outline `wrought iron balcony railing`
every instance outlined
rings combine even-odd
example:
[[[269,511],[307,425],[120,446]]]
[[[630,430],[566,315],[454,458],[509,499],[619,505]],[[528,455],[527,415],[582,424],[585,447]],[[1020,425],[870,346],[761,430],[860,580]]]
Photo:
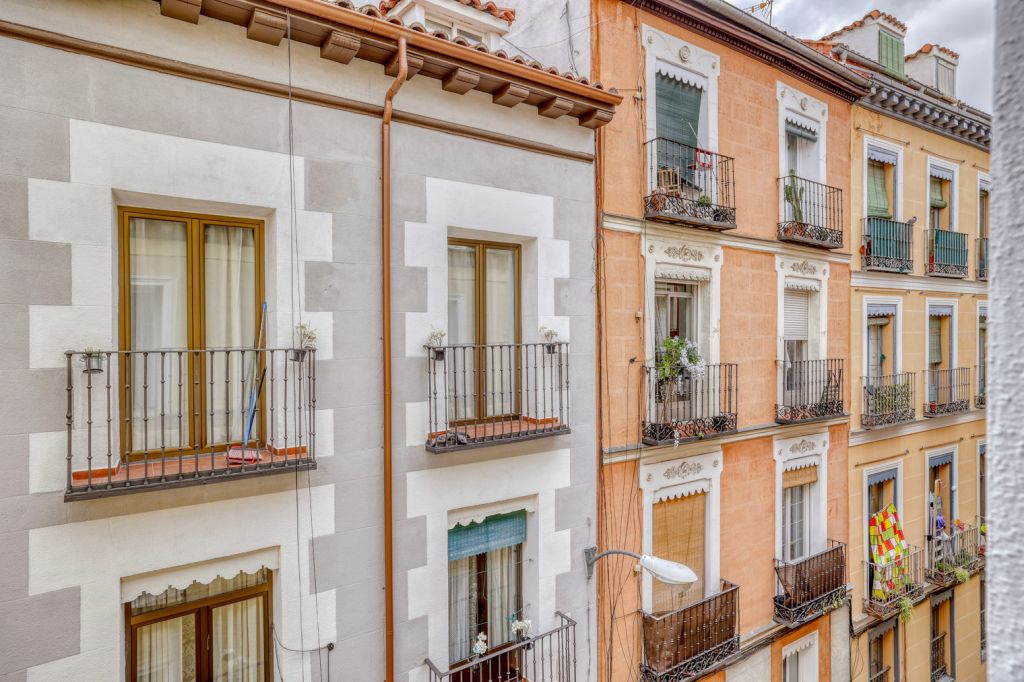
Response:
[[[679,610],[659,615],[642,612],[643,644],[643,661],[641,667],[641,679],[645,682],[674,682],[693,679],[706,672],[739,649],[739,587],[722,579],[720,592]]]
[[[930,678],[931,682],[940,682],[948,676],[945,648],[946,633],[940,633],[931,639],[930,658]]]
[[[827,550],[794,562],[775,560],[775,570],[781,594],[774,597],[774,619],[778,622],[793,627],[811,620],[842,606],[846,601],[846,585],[847,567],[845,543],[829,540]]]
[[[842,189],[792,175],[778,178],[780,209],[780,221],[778,225],[778,236],[780,240],[832,249],[843,247],[843,220]]]
[[[64,498],[71,500],[246,477],[315,467],[316,362],[314,349],[236,349],[117,351],[70,351],[66,353],[67,395],[67,484]]]
[[[941,277],[963,278],[967,276],[968,267],[967,262],[968,253],[967,244],[967,235],[963,233],[941,229],[928,229],[926,233],[926,274]]]
[[[684,224],[718,231],[736,228],[736,209],[734,187],[734,162],[732,158],[664,138],[656,138],[645,143],[649,192],[645,199],[645,218]]]
[[[557,435],[569,432],[569,344],[564,342],[545,343],[431,346],[427,348],[428,422],[427,450],[435,452]]]
[[[981,566],[982,558],[979,527],[964,525],[962,529],[955,526],[947,533],[926,538],[928,552],[926,574],[928,581],[943,587],[959,582]]]
[[[557,627],[540,635],[520,637],[516,642],[499,647],[451,667],[444,671],[429,658],[425,660],[429,682],[511,682],[515,681],[544,682],[574,682],[576,678],[576,655],[575,632],[576,622],[561,612],[555,612],[560,622]]]
[[[906,553],[902,558],[880,563],[865,561],[866,595],[864,599],[864,611],[879,618],[885,618],[899,610],[900,601],[904,596],[914,602],[922,597],[925,589],[925,562],[924,551],[920,548],[908,544]]]
[[[842,359],[823,359],[825,360],[779,361],[779,379],[781,386],[781,402],[776,405],[776,421],[783,424],[808,421],[842,415],[844,411],[843,388],[844,372]]]
[[[708,438],[737,431],[737,364],[706,365],[695,371],[657,361],[653,364],[645,366],[647,412],[643,427],[643,442],[652,445],[683,442]]]
[[[987,366],[983,364],[976,366],[976,379],[977,385],[975,399],[975,406],[980,409],[985,408],[987,403]]]
[[[861,427],[867,429],[915,421],[916,415],[915,382],[916,378],[914,373],[902,373],[876,377],[862,377],[862,398]]]
[[[927,401],[924,406],[924,414],[927,418],[966,411],[970,409],[971,402],[970,368],[954,368],[952,369],[941,369],[925,370],[925,376],[927,395]]]
[[[985,281],[989,279],[989,239],[986,237],[976,238],[976,253],[977,257],[976,272],[976,279]]]
[[[907,223],[881,218],[868,217],[863,220],[862,241],[861,251],[863,267],[867,270],[883,271],[898,273],[909,273],[913,271],[913,225]]]

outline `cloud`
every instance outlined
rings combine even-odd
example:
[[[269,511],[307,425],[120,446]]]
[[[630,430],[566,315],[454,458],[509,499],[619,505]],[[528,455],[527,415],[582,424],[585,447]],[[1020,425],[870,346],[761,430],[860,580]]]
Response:
[[[864,16],[869,11],[876,8],[891,13],[908,25],[906,48],[908,55],[927,42],[942,44],[960,54],[957,76],[957,94],[959,98],[986,111],[991,109],[994,49],[995,0],[901,0],[889,4],[868,0],[775,0],[772,19],[775,26],[799,38],[818,38]],[[754,4],[753,0],[728,0],[734,5],[745,8]]]

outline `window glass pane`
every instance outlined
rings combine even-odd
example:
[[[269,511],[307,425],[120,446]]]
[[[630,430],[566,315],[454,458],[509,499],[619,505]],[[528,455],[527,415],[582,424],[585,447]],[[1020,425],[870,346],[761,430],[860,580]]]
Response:
[[[252,347],[257,333],[256,306],[256,259],[255,236],[252,229],[207,225],[204,229],[204,332],[206,349],[217,349]],[[247,406],[243,394],[243,383],[252,381],[253,364],[257,359],[251,354],[224,351],[207,354],[207,381],[210,385],[208,427],[209,442],[218,443],[243,440]]]
[[[883,325],[871,324],[868,327],[868,360],[869,378],[876,379],[882,375],[882,337]]]
[[[136,657],[136,674],[138,682],[193,682],[197,681],[196,660],[196,627],[195,614],[190,613],[179,617],[160,621],[139,627],[136,631],[135,653]]]
[[[188,348],[188,291],[187,226],[183,221],[131,218],[129,228],[129,249],[130,347],[134,350],[182,349]],[[187,376],[187,356],[183,356],[181,365],[176,354],[162,356],[155,353],[132,355],[130,361],[132,414],[131,427],[132,450],[138,451],[189,444],[188,419],[182,420],[182,433],[178,429],[177,413],[189,414],[189,407],[184,399],[179,403],[176,387],[183,376]],[[160,411],[175,415],[174,419],[164,420],[164,429],[160,428]]]
[[[800,666],[799,664],[800,652],[795,652],[784,658],[784,678],[785,682],[800,682],[799,670]]]
[[[805,553],[805,544],[806,522],[805,505],[807,489],[807,485],[788,488],[784,489],[784,512],[785,536],[785,559],[791,561],[803,557]]]
[[[516,342],[516,260],[514,251],[505,249],[495,249],[487,248],[486,253],[486,339],[488,344],[509,344]]]
[[[453,344],[476,344],[476,250],[473,246],[449,245],[448,250],[448,341]]]
[[[266,679],[264,667],[265,638],[264,597],[255,597],[212,609],[212,665],[214,682],[260,682]]]
[[[697,286],[666,282],[657,282],[655,296],[655,336],[658,343],[666,338],[673,337],[682,337],[699,344],[699,335],[697,327],[697,313],[696,306]]]

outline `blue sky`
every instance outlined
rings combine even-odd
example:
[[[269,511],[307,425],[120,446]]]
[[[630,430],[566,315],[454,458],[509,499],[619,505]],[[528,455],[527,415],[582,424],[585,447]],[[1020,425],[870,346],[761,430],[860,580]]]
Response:
[[[869,11],[877,8],[892,14],[908,25],[906,51],[908,55],[927,42],[938,43],[958,52],[960,56],[957,78],[957,94],[960,99],[986,111],[991,111],[995,0],[891,0],[884,2],[869,0],[774,0],[773,25],[797,37],[818,38],[865,15]],[[755,4],[755,0],[727,0],[734,5],[745,8]]]

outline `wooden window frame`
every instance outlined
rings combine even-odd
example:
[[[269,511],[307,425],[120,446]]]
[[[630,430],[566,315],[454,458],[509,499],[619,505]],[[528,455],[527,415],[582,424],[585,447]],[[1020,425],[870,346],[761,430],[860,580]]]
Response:
[[[197,600],[150,611],[133,616],[131,602],[124,603],[126,681],[137,682],[137,657],[136,634],[141,627],[191,613],[195,614],[196,632],[196,666],[197,680],[207,680],[212,678],[212,645],[206,646],[207,639],[212,637],[212,608],[228,605],[259,596],[263,598],[264,619],[263,626],[264,682],[272,682],[274,669],[271,625],[273,621],[273,605],[272,594],[273,574],[269,569],[266,573],[267,578],[264,583]]]
[[[130,232],[131,220],[136,218],[172,221],[185,223],[186,236],[187,334],[187,361],[187,376],[198,383],[201,388],[206,386],[206,361],[196,362],[203,355],[193,352],[205,349],[205,282],[203,229],[210,225],[253,230],[255,257],[255,320],[258,325],[265,294],[265,220],[237,218],[227,216],[118,206],[118,347],[120,351],[132,351],[131,328],[131,311]],[[188,390],[187,423],[191,434],[188,454],[205,454],[236,443],[207,443],[206,390],[199,390],[200,405],[193,405],[193,392]],[[131,427],[125,419],[120,418],[121,458],[130,461],[163,456],[162,449],[134,450],[131,443]],[[132,409],[131,399],[126,400],[126,391],[121,389],[130,381],[127,352],[118,354],[120,385],[117,390],[120,415]],[[257,411],[257,435],[266,437],[265,396],[260,395]],[[265,358],[260,357],[260,369],[265,365]],[[257,447],[264,442],[258,439]]]
[[[514,309],[515,337],[514,346],[522,346],[522,250],[519,244],[449,237],[447,245],[475,248],[474,294],[475,298],[474,323],[474,362],[477,369],[474,380],[475,402],[474,418],[452,421],[451,424],[464,425],[494,421],[495,418],[518,417],[521,412],[520,396],[521,372],[521,359],[517,351],[515,368],[516,384],[514,393],[515,403],[512,414],[487,415],[486,374],[484,368],[485,353],[483,348],[488,342],[486,338],[487,307],[486,300],[486,263],[485,254],[488,249],[512,251],[514,255],[515,271],[515,304]]]

